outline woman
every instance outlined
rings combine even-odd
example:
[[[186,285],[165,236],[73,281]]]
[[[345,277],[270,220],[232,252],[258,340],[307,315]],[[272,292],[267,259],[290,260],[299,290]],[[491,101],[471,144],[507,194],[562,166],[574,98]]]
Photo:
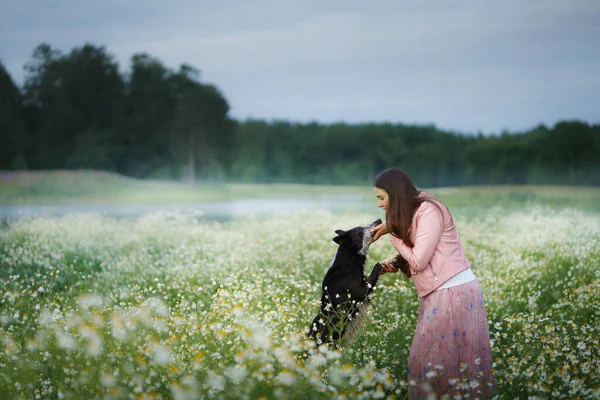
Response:
[[[399,269],[414,282],[420,299],[420,307],[416,330],[411,347],[408,364],[409,398],[424,398],[433,393],[440,395],[449,394],[451,398],[469,393],[471,399],[494,395],[496,383],[493,375],[491,350],[486,311],[481,287],[470,268],[470,264],[466,257],[453,219],[448,209],[438,200],[424,191],[417,190],[409,176],[399,169],[391,168],[383,171],[374,179],[373,184],[379,207],[386,211],[386,222],[373,229],[373,241],[390,232],[390,240],[400,255],[408,262]],[[398,272],[399,268],[393,267],[392,258],[382,261],[383,272]]]

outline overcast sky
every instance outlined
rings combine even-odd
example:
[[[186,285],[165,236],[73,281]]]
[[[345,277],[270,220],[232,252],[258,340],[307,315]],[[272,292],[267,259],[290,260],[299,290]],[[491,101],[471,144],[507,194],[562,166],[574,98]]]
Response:
[[[594,123],[600,122],[600,0],[413,1],[343,0],[167,0],[0,0],[0,58],[18,85],[23,84],[23,67],[38,44],[46,42],[65,53],[87,42],[105,46],[119,63],[122,72],[128,72],[130,56],[137,52],[147,52],[173,69],[186,62],[201,70],[201,80],[215,84],[229,101],[233,118],[244,119],[248,117],[297,121],[316,121],[432,123],[440,128],[468,132],[497,133],[504,129],[515,132],[530,128],[541,123],[551,126],[558,120],[575,118]]]

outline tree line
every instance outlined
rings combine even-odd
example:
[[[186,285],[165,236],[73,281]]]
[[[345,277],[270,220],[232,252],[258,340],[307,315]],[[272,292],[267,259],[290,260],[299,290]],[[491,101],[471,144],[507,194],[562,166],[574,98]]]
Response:
[[[335,124],[299,123],[277,120],[234,120],[229,114],[229,103],[218,88],[201,80],[199,70],[184,63],[175,70],[168,68],[158,59],[146,53],[133,54],[130,61],[130,70],[124,73],[106,48],[88,43],[65,54],[44,43],[35,48],[31,58],[24,67],[26,72],[22,87],[17,86],[0,61],[0,132],[3,140],[0,149],[0,170],[43,169],[98,169],[112,171],[133,177],[197,181],[284,182],[347,184],[364,184],[382,169],[392,166],[401,168],[411,175],[419,186],[438,186],[488,184],[547,184],[600,185],[600,125],[574,120],[561,121],[552,127],[541,125],[527,131],[494,135],[471,135],[442,130],[432,125],[411,125],[396,123]]]

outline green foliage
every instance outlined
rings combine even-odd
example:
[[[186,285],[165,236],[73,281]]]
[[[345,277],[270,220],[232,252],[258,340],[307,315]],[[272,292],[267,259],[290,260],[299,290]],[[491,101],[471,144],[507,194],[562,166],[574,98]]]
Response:
[[[170,122],[173,118],[176,101],[176,93],[173,85],[171,72],[158,60],[145,53],[135,54],[131,57],[131,73],[126,85],[126,95],[124,99],[125,120],[123,130],[123,135],[119,138],[118,145],[114,150],[119,161],[117,170],[129,176],[145,177],[150,175],[161,166],[172,166],[172,159],[169,151],[170,139],[167,134]],[[171,180],[174,176],[174,171],[169,171],[168,176]]]
[[[29,144],[29,139],[25,123],[26,123],[22,97],[18,88],[0,61],[0,131],[2,138],[2,144],[0,147],[0,169],[18,169],[27,168],[27,163],[24,155]]]
[[[493,184],[538,184],[597,185],[600,168],[600,161],[593,155],[599,152],[600,128],[577,121],[561,122],[551,129],[541,127],[519,134],[504,133],[500,136],[488,136],[470,137],[442,131],[433,126],[413,126],[385,124],[331,125],[299,124],[250,120],[239,124],[235,137],[236,157],[231,171],[232,178],[254,182],[296,182],[342,184],[363,184],[384,168],[394,166],[404,169],[420,187]],[[571,143],[562,149],[565,142]]]
[[[385,123],[343,124],[298,123],[260,120],[233,121],[229,115],[230,106],[222,93],[215,85],[200,81],[200,71],[185,63],[173,71],[148,53],[137,53],[131,57],[131,72],[123,74],[113,57],[105,48],[86,43],[64,55],[47,44],[38,45],[26,66],[27,74],[22,94],[0,64],[0,130],[8,140],[0,150],[0,169],[101,169],[139,178],[160,178],[174,180],[230,181],[255,183],[363,184],[384,168],[395,166],[405,170],[420,187],[430,187],[493,184],[525,184],[600,185],[600,126],[574,120],[561,121],[553,127],[539,126],[527,131],[486,136],[469,136],[439,129],[433,125],[410,125]]]
[[[32,146],[30,154],[30,168],[65,168],[81,149],[81,142],[89,148],[88,152],[103,151],[102,146],[96,148],[92,147],[97,141],[114,147],[116,136],[123,123],[123,112],[124,82],[117,65],[112,56],[102,47],[86,44],[80,48],[74,48],[68,55],[64,55],[43,43],[35,49],[32,61],[26,65],[27,72],[24,90],[24,101],[29,115],[28,122],[32,139]],[[88,135],[98,136],[96,140],[90,141]],[[83,166],[91,169],[91,164]]]

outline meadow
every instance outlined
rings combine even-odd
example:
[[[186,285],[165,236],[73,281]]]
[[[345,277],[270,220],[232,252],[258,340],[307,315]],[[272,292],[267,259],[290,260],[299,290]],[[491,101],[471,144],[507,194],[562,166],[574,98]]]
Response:
[[[315,348],[305,335],[319,306],[320,282],[335,252],[334,230],[364,224],[382,216],[373,203],[372,211],[294,213],[285,215],[237,218],[227,222],[205,221],[192,214],[156,213],[123,220],[95,214],[25,219],[12,222],[0,231],[0,388],[3,398],[114,399],[206,399],[406,398],[406,368],[419,302],[413,285],[399,274],[384,274],[374,295],[365,326],[353,342],[338,350]],[[473,269],[485,292],[499,398],[600,398],[600,268],[600,217],[591,200],[585,208],[572,190],[547,195],[561,202],[550,205],[536,197],[518,197],[507,188],[481,192],[479,198],[467,189],[442,189],[436,193],[450,204]],[[389,240],[380,240],[372,245],[366,267],[394,252]]]
[[[265,198],[324,199],[333,197],[348,196],[370,202],[374,193],[366,181],[364,186],[317,185],[299,184],[256,184],[200,181],[193,187],[181,182],[136,179],[105,171],[85,170],[53,170],[51,171],[0,171],[0,205],[47,204],[178,204]],[[503,186],[478,186],[439,188],[430,189],[431,193],[437,196],[450,206],[490,207],[498,205],[505,207],[523,207],[533,205],[546,205],[553,208],[575,208],[589,211],[600,212],[600,187],[583,187],[540,185],[505,185]]]
[[[372,193],[370,187],[314,185],[300,184],[257,184],[231,183],[212,181],[199,181],[193,186],[180,182],[161,180],[141,180],[105,171],[87,170],[54,170],[50,171],[0,171],[0,204],[9,205],[32,204],[179,204],[237,200],[237,199],[276,198],[307,198],[335,196],[366,196]]]

